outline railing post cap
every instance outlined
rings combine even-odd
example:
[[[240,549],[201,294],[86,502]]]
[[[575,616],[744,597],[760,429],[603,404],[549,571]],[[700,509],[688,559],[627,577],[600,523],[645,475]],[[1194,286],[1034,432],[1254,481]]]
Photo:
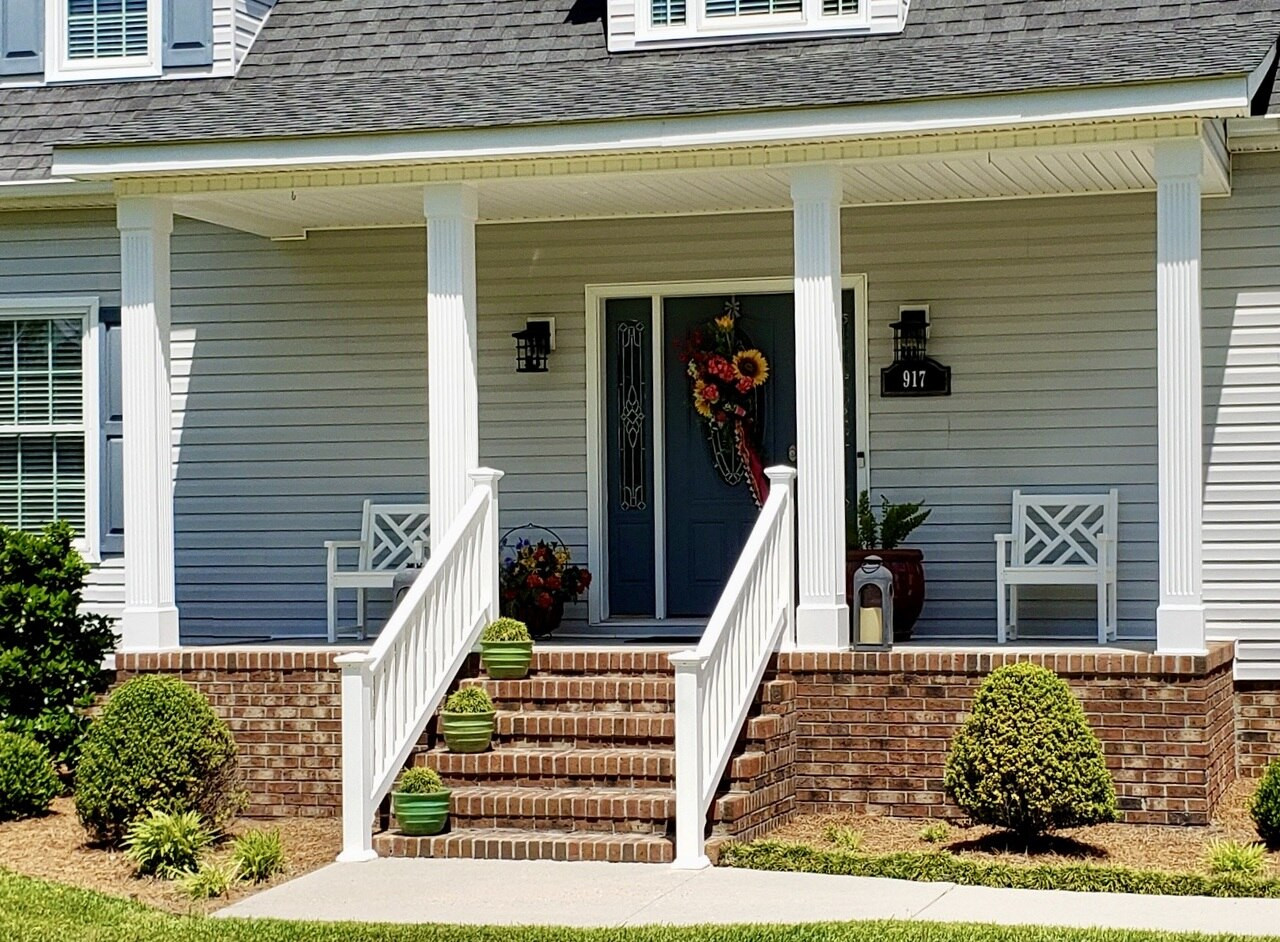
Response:
[[[770,481],[777,482],[787,482],[795,480],[797,476],[797,470],[788,466],[778,465],[765,469],[765,474]]]
[[[678,669],[701,668],[706,659],[703,656],[698,654],[696,650],[689,649],[684,651],[671,653],[668,657],[671,664]]]
[[[497,469],[486,467],[479,467],[468,472],[468,476],[473,483],[480,484],[496,483],[504,476],[504,472]]]
[[[339,667],[345,672],[367,670],[372,662],[372,658],[368,652],[351,652],[337,656],[334,660],[335,665]]]

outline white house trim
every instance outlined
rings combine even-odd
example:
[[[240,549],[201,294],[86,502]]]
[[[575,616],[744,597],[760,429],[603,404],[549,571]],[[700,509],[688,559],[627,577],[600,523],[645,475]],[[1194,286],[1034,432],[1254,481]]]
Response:
[[[817,143],[858,137],[921,134],[959,130],[992,129],[1163,116],[1241,117],[1249,114],[1251,77],[1244,74],[1204,80],[811,109],[534,126],[297,138],[95,146],[55,147],[52,175],[84,179],[179,174],[401,165],[419,163],[731,147],[737,145],[795,142]],[[819,151],[809,159],[829,159]]]
[[[101,487],[101,423],[100,400],[101,369],[100,354],[99,299],[95,296],[39,296],[41,297],[0,299],[0,318],[20,318],[30,316],[43,318],[64,317],[79,317],[84,325],[81,362],[85,476],[85,531],[75,542],[76,549],[90,562],[100,561]],[[39,433],[41,428],[23,425],[22,432]],[[44,431],[58,430],[51,427]]]
[[[170,238],[172,230],[172,207],[166,199],[121,198],[116,211],[121,244],[122,376],[124,443],[124,518],[126,566],[125,573],[125,603],[121,628],[121,651],[149,651],[175,649],[179,646],[179,618],[175,597],[170,337]]]
[[[608,565],[606,506],[603,499],[607,459],[606,413],[602,406],[605,387],[604,304],[608,299],[652,297],[657,339],[663,298],[699,295],[793,293],[796,280],[781,276],[747,279],[588,285],[585,290],[587,369],[587,521],[588,567],[595,575],[596,590],[588,594],[588,616],[591,626],[601,625],[610,618],[607,599]],[[859,472],[859,488],[866,488],[870,471],[867,339],[868,319],[866,274],[843,275],[840,289],[854,291],[854,343],[855,435],[856,449],[864,455]],[[659,599],[665,604],[665,563],[660,545],[655,551],[656,581]],[[661,342],[654,341],[655,402],[661,394]],[[664,460],[661,425],[655,426],[655,476]],[[665,494],[659,480],[655,480],[655,522],[665,511]]]
[[[1160,601],[1157,613],[1157,650],[1166,653],[1201,652],[1206,650],[1202,568],[1203,494],[1202,418],[1201,179],[1203,154],[1199,146],[1171,142],[1157,147],[1157,281]]]
[[[148,46],[146,55],[112,58],[70,59],[68,45],[67,0],[45,0],[46,82],[75,81],[100,81],[136,78],[159,77],[162,73],[162,0],[148,0],[147,16]]]

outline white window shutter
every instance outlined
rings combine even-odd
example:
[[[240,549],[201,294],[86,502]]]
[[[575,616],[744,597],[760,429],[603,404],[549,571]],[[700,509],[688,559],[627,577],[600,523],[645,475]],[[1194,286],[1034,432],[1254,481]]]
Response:
[[[38,75],[44,72],[44,0],[3,0],[0,4],[0,75]]]
[[[213,62],[213,22],[212,18],[213,0],[164,0],[163,11],[163,66],[168,67],[188,67],[208,65]]]

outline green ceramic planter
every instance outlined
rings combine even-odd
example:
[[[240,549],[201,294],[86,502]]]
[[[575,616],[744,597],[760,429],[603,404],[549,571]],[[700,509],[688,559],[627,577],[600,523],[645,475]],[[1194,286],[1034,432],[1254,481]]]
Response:
[[[441,712],[439,728],[450,751],[458,753],[476,753],[485,751],[489,748],[495,725],[495,711],[483,713],[456,713],[445,710]]]
[[[444,830],[449,818],[451,791],[447,790],[428,794],[392,792],[392,806],[400,832],[410,836],[424,836],[437,834]]]
[[[481,641],[481,659],[484,669],[491,678],[500,679],[522,679],[527,676],[531,663],[533,641]]]

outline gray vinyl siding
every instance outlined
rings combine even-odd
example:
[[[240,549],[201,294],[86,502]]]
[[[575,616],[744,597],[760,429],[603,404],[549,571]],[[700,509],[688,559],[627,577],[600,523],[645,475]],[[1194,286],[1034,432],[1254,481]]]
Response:
[[[1233,196],[1206,203],[1204,219],[1205,417],[1206,468],[1204,553],[1205,593],[1211,637],[1240,639],[1244,644],[1280,641],[1280,154],[1237,155],[1233,170]],[[1280,658],[1273,643],[1264,658],[1280,671]]]
[[[1150,637],[1156,596],[1154,253],[1153,200],[1134,196],[849,211],[845,216],[845,269],[869,277],[872,486],[896,499],[926,499],[935,512],[914,543],[925,550],[930,591],[919,633],[927,638],[994,635],[993,534],[1007,529],[1012,488],[1121,490],[1121,633],[1130,637]],[[425,239],[422,229],[316,233],[304,242],[275,242],[179,218],[173,241],[173,356],[176,453],[175,492],[178,595],[185,641],[324,634],[324,540],[356,537],[364,498],[419,500],[427,487]],[[482,461],[503,469],[503,526],[535,522],[555,529],[583,560],[586,556],[585,285],[787,276],[791,269],[790,216],[766,215],[487,226],[478,231]],[[118,290],[117,244],[110,215],[63,214],[20,223],[0,217],[0,237],[21,248],[23,262],[0,267],[0,292],[99,292],[107,304]],[[940,400],[882,400],[877,371],[890,360],[890,324],[901,302],[932,304],[932,354],[955,369],[955,396]],[[1028,636],[1090,633],[1092,600],[1080,593],[1029,603],[1023,614]],[[515,374],[511,333],[538,314],[555,316],[557,345],[548,374]]]

